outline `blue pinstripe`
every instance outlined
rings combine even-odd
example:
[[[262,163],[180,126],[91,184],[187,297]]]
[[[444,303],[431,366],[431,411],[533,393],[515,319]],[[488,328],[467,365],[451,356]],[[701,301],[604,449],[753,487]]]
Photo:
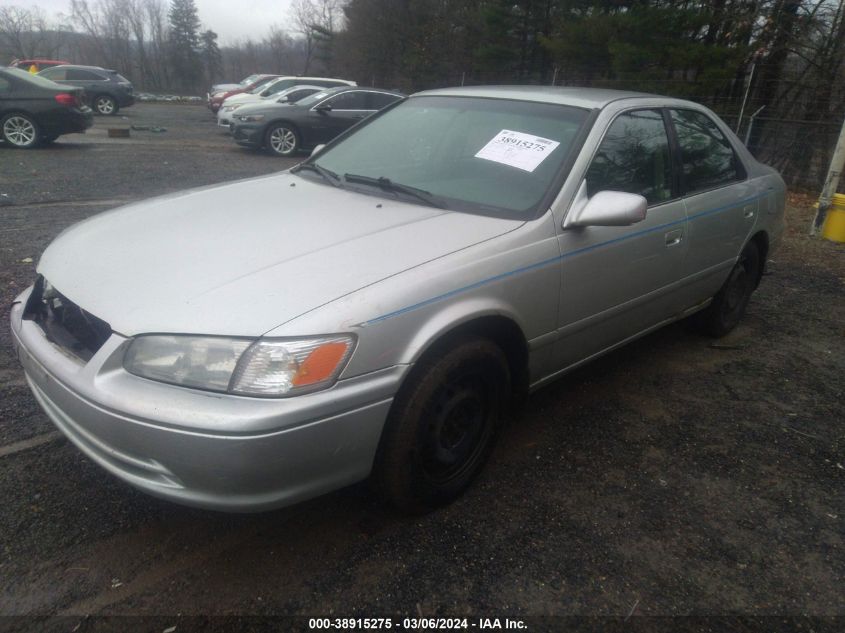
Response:
[[[364,322],[361,326],[366,326],[380,322],[435,303],[505,278],[543,267],[586,252],[655,232],[693,220],[722,212],[729,209],[755,201],[765,196],[767,194],[759,194],[750,198],[734,203],[695,214],[686,218],[670,222],[645,229],[603,242],[571,251],[549,259],[488,278],[411,305]]]

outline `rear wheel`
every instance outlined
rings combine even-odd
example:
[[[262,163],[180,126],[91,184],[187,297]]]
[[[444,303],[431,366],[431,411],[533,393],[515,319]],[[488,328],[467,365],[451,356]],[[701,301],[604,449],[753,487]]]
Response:
[[[0,122],[0,132],[4,141],[13,147],[23,149],[30,149],[39,145],[40,141],[40,134],[38,126],[33,119],[26,115],[17,113],[6,115]]]
[[[287,157],[291,156],[300,148],[300,142],[298,134],[291,125],[284,123],[271,124],[266,133],[266,147],[273,155]]]
[[[118,112],[119,108],[114,98],[107,95],[100,95],[94,98],[93,109],[98,113],[102,115],[113,115]]]
[[[399,509],[413,513],[422,513],[451,502],[463,493],[482,469],[492,449],[500,428],[502,410],[510,385],[508,363],[501,349],[487,339],[471,337],[463,339],[418,366],[395,400],[385,430],[374,470],[373,481],[386,499]]]
[[[751,296],[757,285],[761,271],[760,252],[755,242],[749,242],[743,250],[737,262],[723,286],[715,296],[710,305],[701,314],[701,324],[706,333],[716,337],[724,336],[734,329],[743,316]]]

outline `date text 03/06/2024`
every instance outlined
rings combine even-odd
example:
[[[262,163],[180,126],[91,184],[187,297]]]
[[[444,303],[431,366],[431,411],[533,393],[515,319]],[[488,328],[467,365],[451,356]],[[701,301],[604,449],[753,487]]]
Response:
[[[387,618],[310,618],[308,624],[310,630],[421,630],[527,630],[527,626],[524,621],[518,619],[502,618],[482,618],[473,619],[465,618],[405,618],[401,619]]]

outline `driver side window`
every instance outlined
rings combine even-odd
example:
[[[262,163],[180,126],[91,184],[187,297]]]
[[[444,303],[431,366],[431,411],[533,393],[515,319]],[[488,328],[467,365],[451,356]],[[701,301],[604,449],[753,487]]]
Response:
[[[592,196],[601,190],[620,191],[642,195],[651,206],[672,198],[672,172],[668,138],[662,113],[658,110],[647,109],[624,113],[613,122],[601,143],[586,176],[588,196]]]
[[[366,93],[362,92],[345,92],[327,101],[331,106],[332,110],[367,110],[366,97]]]

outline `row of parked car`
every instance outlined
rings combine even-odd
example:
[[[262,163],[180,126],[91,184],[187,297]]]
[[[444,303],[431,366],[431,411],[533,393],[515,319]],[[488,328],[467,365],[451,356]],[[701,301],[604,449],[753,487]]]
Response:
[[[237,84],[220,84],[212,87],[207,96],[209,109],[216,114],[218,126],[226,128],[238,145],[254,148],[262,148],[274,155],[286,157],[327,143],[349,128],[370,115],[402,99],[405,95],[394,91],[360,87],[353,81],[335,78],[290,76],[258,74],[249,76]]]

